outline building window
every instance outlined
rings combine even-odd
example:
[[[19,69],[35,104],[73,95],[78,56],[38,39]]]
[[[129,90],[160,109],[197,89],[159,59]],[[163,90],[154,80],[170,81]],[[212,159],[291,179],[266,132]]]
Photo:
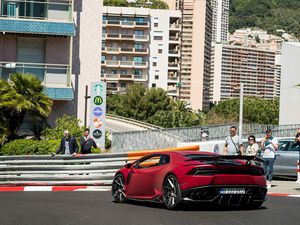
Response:
[[[123,75],[127,75],[127,71],[125,70],[121,70],[121,73],[119,74]]]
[[[162,49],[158,49],[158,53],[161,54],[162,53]]]
[[[141,57],[135,56],[134,58],[133,56],[133,61],[136,62],[143,62],[143,58]]]
[[[126,88],[126,83],[125,82],[121,82],[120,85],[121,86],[119,87]]]
[[[159,75],[155,75],[155,80],[158,80],[159,79]]]
[[[153,62],[153,66],[157,66],[157,62]]]
[[[111,70],[112,75],[113,74],[117,74],[119,72],[116,70]]]
[[[142,30],[135,30],[134,33],[136,35],[144,35],[144,31]]]
[[[154,83],[152,83],[152,88],[155,88],[156,86],[156,84]]]
[[[134,75],[142,75],[142,70],[135,69],[133,72]]]
[[[163,40],[163,37],[161,36],[154,36],[154,40]]]
[[[154,23],[154,27],[158,27],[158,23]]]

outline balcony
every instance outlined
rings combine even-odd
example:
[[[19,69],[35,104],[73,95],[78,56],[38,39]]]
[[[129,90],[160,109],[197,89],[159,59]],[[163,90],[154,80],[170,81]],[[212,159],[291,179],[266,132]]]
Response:
[[[168,70],[179,70],[179,64],[174,62],[170,63],[169,61],[168,66]]]
[[[12,73],[20,72],[21,73],[30,73],[36,75],[41,81],[42,79],[42,84],[46,87],[45,91],[48,95],[48,96],[54,100],[73,100],[74,96],[73,90],[71,86],[70,73],[70,66],[63,64],[51,64],[35,63],[13,62],[8,62],[0,61],[0,78],[7,80]]]
[[[178,79],[179,81],[178,77],[172,76],[168,76],[168,78],[167,82],[170,84],[174,84],[178,83]]]
[[[180,31],[180,24],[172,23],[174,24],[170,24],[169,29],[173,31]]]
[[[105,61],[101,61],[101,65],[105,67],[112,67],[129,68],[147,68],[148,66],[148,62],[142,62],[126,61],[121,61],[107,60],[103,60]]]
[[[143,22],[131,21],[127,21],[111,20],[103,20],[102,24],[106,27],[114,27],[131,28],[149,28],[149,22]]]
[[[104,79],[108,81],[140,81],[147,81],[147,75],[128,74],[114,74],[102,73],[101,75],[101,79]]]
[[[103,33],[102,35],[102,39],[105,40],[115,40],[126,41],[124,40],[131,41],[148,42],[149,40],[149,36],[147,35],[140,35],[128,34],[110,33]]]
[[[143,55],[147,55],[149,52],[147,48],[145,49],[133,48],[132,46],[131,48],[127,47],[128,48],[120,47],[104,47],[102,50],[103,53],[112,54],[133,54],[138,55],[136,54]]]
[[[72,2],[67,0],[61,1],[56,0],[49,2],[34,1],[14,0],[1,0],[0,19],[0,31],[4,32],[19,33],[26,33],[45,34],[54,35],[75,36],[75,28],[74,23],[72,20]]]
[[[179,51],[174,49],[175,50],[169,50],[169,57],[179,57],[180,56]]]

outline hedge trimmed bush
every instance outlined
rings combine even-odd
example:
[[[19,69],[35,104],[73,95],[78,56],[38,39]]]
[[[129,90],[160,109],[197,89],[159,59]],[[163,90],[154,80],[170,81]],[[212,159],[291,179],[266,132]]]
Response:
[[[19,139],[10,142],[4,145],[0,150],[1,155],[46,155],[56,151],[59,146],[60,142],[60,140],[40,140],[42,141],[27,139]]]

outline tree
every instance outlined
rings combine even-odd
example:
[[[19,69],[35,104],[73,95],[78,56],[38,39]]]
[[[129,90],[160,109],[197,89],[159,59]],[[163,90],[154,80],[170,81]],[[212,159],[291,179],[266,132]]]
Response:
[[[244,105],[243,112],[244,110],[243,121],[245,123],[249,123],[270,124],[278,124],[279,116],[279,99],[271,100],[263,99],[255,97],[245,97],[244,101]],[[226,100],[222,100],[219,104],[214,106],[208,113],[206,119],[206,124],[216,124],[233,123],[237,123],[239,119],[239,99],[230,99]]]
[[[128,7],[129,5],[128,1],[126,0],[104,0],[103,3],[104,6],[115,6],[124,7]]]
[[[26,114],[31,114],[43,119],[48,117],[51,111],[52,105],[52,101],[44,92],[44,87],[41,82],[36,76],[31,74],[26,74],[16,73],[11,75],[10,80],[8,81],[0,80],[0,110],[1,108],[3,118],[1,118],[7,126],[9,131],[8,140],[12,140],[17,138],[17,132],[23,121]]]

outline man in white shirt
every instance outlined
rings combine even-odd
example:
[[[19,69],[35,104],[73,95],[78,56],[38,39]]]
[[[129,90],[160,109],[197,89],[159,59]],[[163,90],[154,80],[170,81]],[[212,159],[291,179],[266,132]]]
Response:
[[[271,129],[267,129],[266,131],[266,135],[261,142],[261,149],[263,152],[263,157],[265,161],[264,164],[264,169],[267,181],[267,188],[271,188],[271,183],[273,175],[273,167],[275,159],[275,151],[279,150],[278,149],[278,139],[272,136],[272,131]]]

